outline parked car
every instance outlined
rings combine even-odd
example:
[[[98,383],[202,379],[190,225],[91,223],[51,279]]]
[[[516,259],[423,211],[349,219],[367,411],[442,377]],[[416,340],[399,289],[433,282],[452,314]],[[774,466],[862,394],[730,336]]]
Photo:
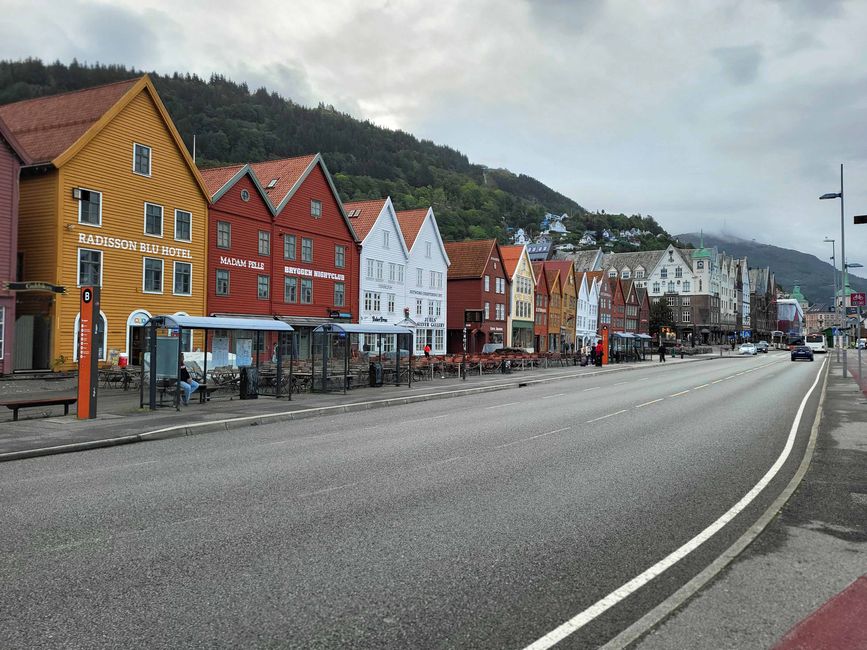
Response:
[[[757,353],[768,353],[770,347],[768,341],[759,341],[756,345]]]
[[[861,338],[857,340],[856,345],[856,349],[863,349],[867,348],[867,338]]]
[[[812,362],[814,359],[814,355],[813,350],[808,347],[804,345],[794,347],[791,351],[791,361],[795,361],[799,359],[806,359]]]
[[[739,348],[739,354],[756,355],[757,353],[757,349],[755,345],[751,343],[742,343]]]

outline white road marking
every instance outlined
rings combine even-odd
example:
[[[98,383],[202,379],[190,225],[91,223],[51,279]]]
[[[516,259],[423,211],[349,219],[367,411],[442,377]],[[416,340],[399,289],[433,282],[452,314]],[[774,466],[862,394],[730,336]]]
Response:
[[[620,382],[613,384],[613,386],[617,386],[630,383],[629,381],[623,381],[621,382]]]
[[[736,376],[735,375],[731,375],[724,378],[726,380],[732,379]]]
[[[601,386],[595,386],[597,387],[586,388],[588,389],[583,389],[582,393],[583,392],[586,392],[596,390],[601,388]]]
[[[692,390],[696,390],[701,389],[710,385],[709,383],[706,383],[693,388],[695,389]]]
[[[710,383],[714,384],[721,383],[721,382],[726,380],[724,379],[718,379],[720,380],[716,380]]]
[[[591,423],[608,418],[612,417],[616,415],[621,414],[626,412],[626,409],[623,409],[616,412],[612,413],[596,418],[587,421],[586,423]]]
[[[566,427],[540,434],[526,438],[521,439],[500,445],[495,446],[496,449],[499,449],[526,442],[554,434],[569,430],[572,427]]]
[[[823,361],[812,385],[803,398],[797,412],[784,447],[776,461],[758,483],[733,506],[709,526],[676,550],[634,578],[525,648],[525,650],[546,650],[580,629],[609,609],[626,598],[677,563],[713,536],[748,506],[774,478],[783,466],[791,452],[806,404],[818,383],[824,363]]]
[[[641,408],[664,400],[664,398],[658,398],[638,405],[634,408]]]
[[[671,395],[668,397],[675,397],[683,395],[691,391],[688,389]]]
[[[646,381],[650,379],[649,377],[645,377],[637,380],[638,381]]]
[[[566,394],[564,393],[559,393],[559,394],[544,396],[543,395],[542,399],[549,399],[558,397],[563,396]]]
[[[493,405],[494,406],[484,407],[488,410],[494,409],[501,408],[508,406],[520,404],[521,402],[514,401],[516,402],[511,402],[503,404]]]

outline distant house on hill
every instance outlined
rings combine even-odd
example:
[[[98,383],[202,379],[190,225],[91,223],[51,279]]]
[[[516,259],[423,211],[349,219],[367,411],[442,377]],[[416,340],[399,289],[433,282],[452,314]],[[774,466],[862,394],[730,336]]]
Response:
[[[568,214],[557,215],[550,213],[546,213],[541,225],[543,233],[561,235],[570,233],[564,224],[565,219],[568,218]]]
[[[579,245],[586,246],[595,246],[597,243],[597,235],[596,231],[585,231],[579,241]]]
[[[530,243],[530,240],[523,228],[518,228],[513,236],[513,243],[516,245],[521,245]]]

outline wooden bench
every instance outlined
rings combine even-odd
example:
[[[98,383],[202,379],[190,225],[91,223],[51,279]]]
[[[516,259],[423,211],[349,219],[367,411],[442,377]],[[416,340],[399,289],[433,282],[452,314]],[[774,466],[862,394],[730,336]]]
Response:
[[[0,401],[0,405],[5,406],[13,411],[13,421],[18,421],[18,411],[22,408],[60,405],[64,405],[64,415],[68,415],[69,411],[69,405],[77,402],[77,397],[65,396],[61,397],[30,398],[20,399],[5,399]]]
[[[200,403],[210,401],[211,397],[214,392],[225,388],[224,386],[216,385],[200,384],[192,397],[198,394]]]

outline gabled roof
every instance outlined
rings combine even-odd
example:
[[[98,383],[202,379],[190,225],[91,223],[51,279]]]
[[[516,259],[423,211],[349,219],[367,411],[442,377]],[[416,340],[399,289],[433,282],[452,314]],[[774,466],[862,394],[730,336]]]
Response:
[[[536,287],[544,287],[544,292],[546,295],[550,293],[550,288],[547,281],[547,277],[544,271],[544,262],[532,262],[532,266],[534,274]]]
[[[600,270],[602,261],[604,256],[600,247],[599,249],[580,251],[573,253],[556,253],[554,259],[571,260],[575,266],[576,271],[584,272],[589,271],[595,271]]]
[[[665,249],[649,251],[641,251],[604,254],[602,262],[602,268],[606,270],[615,267],[619,270],[628,267],[633,274],[636,268],[642,267],[648,276],[665,254]]]
[[[21,163],[25,165],[30,164],[30,159],[28,155],[20,144],[15,136],[0,117],[0,136],[9,146],[12,151],[18,158]]]
[[[276,213],[275,209],[256,175],[249,164],[245,164],[199,170],[209,192],[210,203],[214,203],[227,193],[243,176],[248,176],[273,217]]]
[[[459,242],[451,242],[445,243],[445,250],[451,262],[448,272],[448,279],[473,278],[481,278],[491,254],[496,249],[496,240],[491,238],[486,240],[470,240]]]
[[[412,248],[418,235],[422,228],[431,208],[423,208],[398,212],[397,217],[404,237],[407,243],[408,248]]]
[[[621,280],[621,284],[625,302],[629,302],[634,294],[635,285],[634,280],[630,279]]]
[[[85,89],[26,100],[0,106],[0,115],[34,163],[46,163],[54,160],[74,144],[127,93],[146,77],[142,77]]]
[[[573,273],[573,263],[569,260],[550,260],[545,263],[545,269],[556,269],[558,272],[560,277],[561,287],[564,286],[564,282],[563,278]],[[576,296],[577,294],[577,288],[576,286]]]
[[[346,213],[352,224],[359,239],[364,240],[372,229],[389,200],[388,198],[385,199],[378,199],[347,202],[343,204]]]
[[[17,102],[0,107],[0,116],[16,137],[33,164],[50,163],[58,169],[76,155],[141,92],[148,93],[169,133],[203,195],[209,197],[209,192],[183,141],[148,75],[142,77],[77,91]]]
[[[548,267],[547,262],[544,267],[544,273],[545,273],[549,289],[549,294],[554,288],[555,284],[559,286],[562,293],[562,284],[560,281],[560,273],[559,269],[553,268]]]
[[[526,250],[525,245],[517,245],[501,246],[500,249],[503,260],[504,266],[510,278],[514,277],[519,263]]]
[[[320,154],[260,162],[249,164],[261,182],[266,193],[274,206],[276,214],[279,214],[317,165],[321,168],[338,206],[341,215],[348,229],[358,243],[359,238],[346,214],[331,176]]]

